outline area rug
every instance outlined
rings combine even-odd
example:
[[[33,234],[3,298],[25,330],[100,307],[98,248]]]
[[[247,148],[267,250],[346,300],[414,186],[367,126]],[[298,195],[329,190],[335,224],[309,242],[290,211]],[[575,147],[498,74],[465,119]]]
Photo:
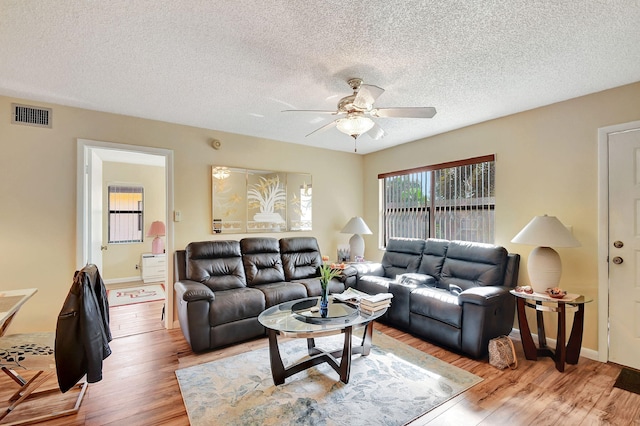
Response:
[[[153,301],[164,300],[165,298],[164,286],[161,284],[154,284],[150,285],[108,290],[108,296],[109,306],[112,307]]]
[[[348,385],[340,382],[338,375],[329,365],[321,364],[287,378],[285,384],[275,387],[271,375],[268,347],[176,371],[177,376],[190,423],[195,426],[216,424],[233,425],[402,425],[429,411],[480,382],[481,378],[415,349],[381,333],[375,331],[371,353],[368,357],[354,356]],[[280,351],[286,366],[306,356],[306,339],[295,339],[280,345]],[[316,339],[322,349],[340,348],[342,335]]]
[[[627,368],[622,368],[614,385],[615,387],[635,393],[640,395],[640,373],[639,371]]]

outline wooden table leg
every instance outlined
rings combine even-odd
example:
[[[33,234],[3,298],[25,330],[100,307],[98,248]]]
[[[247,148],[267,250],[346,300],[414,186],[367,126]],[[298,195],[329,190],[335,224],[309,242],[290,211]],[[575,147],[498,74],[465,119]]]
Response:
[[[367,357],[370,353],[371,346],[372,342],[372,336],[374,324],[373,322],[370,322],[365,325],[365,331],[363,335],[362,348],[362,355]]]
[[[277,340],[277,333],[274,329],[269,329],[268,333],[269,341],[270,365],[271,365],[272,377],[276,386],[284,383],[286,377],[285,373],[285,369],[279,350]]]
[[[518,297],[517,300],[517,306],[518,320],[520,331],[521,339],[526,359],[531,360],[537,360],[537,349],[533,340],[526,316],[525,308],[525,299]]]
[[[566,358],[566,362],[570,364],[576,364],[578,363],[582,340],[584,319],[584,304],[579,304],[577,308],[578,308],[574,315],[574,319],[570,336],[567,347]]]
[[[350,326],[345,329],[344,335],[345,336],[342,353],[339,371],[340,379],[343,383],[347,384],[349,380],[352,352],[352,327]]]
[[[547,346],[545,329],[543,311],[536,309],[536,315],[538,335],[539,348],[546,348]],[[541,302],[536,301],[536,305],[541,305]]]
[[[565,364],[567,350],[565,345],[566,339],[566,317],[565,313],[566,311],[564,303],[558,303],[558,325],[556,347],[555,355],[554,357],[557,371],[563,372]]]

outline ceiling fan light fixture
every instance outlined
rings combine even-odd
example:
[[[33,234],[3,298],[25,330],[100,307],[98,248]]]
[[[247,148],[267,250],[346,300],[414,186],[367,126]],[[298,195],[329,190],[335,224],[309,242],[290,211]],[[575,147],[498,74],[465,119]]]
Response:
[[[360,114],[349,114],[347,117],[339,119],[336,123],[336,127],[342,132],[350,136],[355,137],[362,134],[367,132],[373,127],[375,123],[369,118]]]

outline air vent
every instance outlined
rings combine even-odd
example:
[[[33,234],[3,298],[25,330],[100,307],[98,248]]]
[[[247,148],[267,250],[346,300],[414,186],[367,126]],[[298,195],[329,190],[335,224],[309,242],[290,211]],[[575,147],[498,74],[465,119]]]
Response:
[[[19,124],[41,127],[51,128],[51,120],[52,110],[48,108],[37,107],[17,104],[12,104],[12,123]]]

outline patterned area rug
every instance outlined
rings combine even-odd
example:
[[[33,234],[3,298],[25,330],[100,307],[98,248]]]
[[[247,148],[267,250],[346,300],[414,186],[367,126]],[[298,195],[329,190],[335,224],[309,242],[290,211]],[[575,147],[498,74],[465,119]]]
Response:
[[[191,424],[196,426],[216,424],[237,425],[402,425],[429,411],[480,382],[481,378],[415,349],[379,332],[375,332],[370,356],[354,356],[348,385],[340,382],[337,374],[325,363],[287,378],[284,385],[274,386],[270,369],[268,347],[204,364],[177,370],[176,374]],[[295,339],[280,345],[280,350],[286,366],[306,356],[306,339]],[[322,349],[340,348],[342,336],[315,339]]]
[[[143,286],[108,290],[108,296],[109,306],[112,307],[147,302],[161,300],[165,299],[164,285],[160,284],[152,284]]]

